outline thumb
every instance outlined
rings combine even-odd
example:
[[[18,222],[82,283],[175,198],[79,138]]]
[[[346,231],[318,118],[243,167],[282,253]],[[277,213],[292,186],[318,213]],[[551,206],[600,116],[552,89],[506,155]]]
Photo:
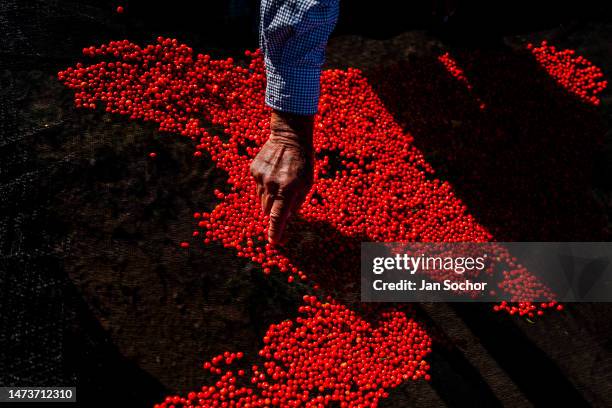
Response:
[[[290,198],[286,197],[277,197],[274,202],[270,211],[270,222],[268,232],[268,238],[269,242],[274,244],[281,243],[286,225],[291,211]]]

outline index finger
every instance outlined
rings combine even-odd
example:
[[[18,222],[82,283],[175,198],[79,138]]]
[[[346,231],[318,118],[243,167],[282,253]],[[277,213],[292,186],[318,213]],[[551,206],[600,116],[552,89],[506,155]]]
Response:
[[[275,244],[282,243],[283,239],[283,235],[295,200],[295,194],[293,194],[288,196],[282,195],[276,197],[270,211],[270,222],[268,232],[268,238],[269,242]]]

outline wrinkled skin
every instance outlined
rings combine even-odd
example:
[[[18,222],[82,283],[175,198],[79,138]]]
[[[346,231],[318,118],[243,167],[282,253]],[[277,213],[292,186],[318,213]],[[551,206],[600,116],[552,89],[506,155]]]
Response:
[[[297,212],[304,201],[313,183],[314,158],[312,145],[313,123],[313,116],[294,115],[273,110],[270,123],[271,133],[269,138],[251,164],[250,170],[257,183],[257,191],[264,214],[270,216],[268,235],[269,242],[275,244],[281,244],[286,241],[285,230],[289,217]]]

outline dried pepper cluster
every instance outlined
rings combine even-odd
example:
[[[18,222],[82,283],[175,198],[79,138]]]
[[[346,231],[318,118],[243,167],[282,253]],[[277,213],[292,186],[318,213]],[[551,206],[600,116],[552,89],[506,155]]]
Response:
[[[465,74],[464,70],[459,67],[457,61],[451,57],[450,53],[447,52],[437,58],[444,66],[447,71],[456,79],[465,85],[468,90],[471,90],[473,87],[470,83]]]
[[[607,81],[603,80],[603,74],[601,70],[584,57],[576,55],[574,50],[568,49],[559,51],[553,46],[548,45],[544,40],[538,48],[530,43],[527,47],[535,57],[538,62],[560,85],[586,102],[598,106],[601,100],[596,96],[600,93],[607,87]]]
[[[192,392],[186,397],[169,397],[156,407],[163,408],[180,405],[187,406],[225,406],[229,407],[300,406],[312,407],[325,406],[333,402],[342,406],[376,406],[379,399],[387,396],[385,389],[392,388],[409,379],[430,378],[426,371],[430,368],[423,358],[431,351],[431,340],[418,324],[401,312],[394,311],[382,313],[379,321],[375,327],[344,306],[330,302],[320,302],[313,296],[304,296],[305,305],[299,308],[304,317],[298,317],[295,323],[289,320],[270,326],[264,338],[264,345],[259,354],[264,360],[263,366],[252,366],[249,375],[242,369],[232,371],[221,368],[243,358],[241,353],[225,353],[204,364],[204,369],[221,377],[214,386],[203,386],[199,392]]]
[[[360,241],[484,242],[493,239],[490,233],[475,220],[447,182],[436,179],[434,170],[385,107],[359,70],[326,70],[322,76],[322,93],[314,137],[316,153],[315,185],[288,233],[292,237],[285,247],[273,247],[265,241],[267,221],[262,215],[248,165],[268,137],[269,110],[264,104],[265,76],[261,52],[247,52],[248,66],[236,66],[232,60],[214,60],[206,55],[194,55],[192,49],[174,40],[160,37],[155,44],[142,47],[124,40],[82,50],[86,56],[108,59],[86,66],[80,63],[59,73],[59,79],[75,92],[75,105],[92,109],[103,102],[106,111],[160,124],[158,129],[190,137],[196,144],[196,158],[206,152],[227,175],[228,191],[214,191],[220,202],[211,212],[194,212],[198,229],[192,235],[206,243],[217,241],[237,251],[237,255],[261,264],[265,274],[275,269],[288,274],[288,280],[313,278],[315,290],[327,282],[332,288],[347,284],[349,274],[356,273]],[[238,386],[236,374],[219,369],[219,362],[230,363],[241,356],[231,353],[215,359],[207,368],[222,377],[214,387],[206,387],[186,399],[172,397],[159,406],[241,406],[294,405],[321,406],[335,400],[343,406],[374,405],[385,395],[385,390],[407,379],[428,378],[423,357],[429,352],[430,340],[419,326],[398,309],[381,315],[374,328],[344,306],[307,297],[302,310],[308,317],[271,326],[261,353],[266,361],[263,368],[254,367],[251,386]],[[597,73],[590,68],[586,72],[587,82],[570,83],[576,77],[564,73],[567,86],[590,99],[603,84],[590,86]],[[536,305],[528,303],[498,305],[495,309],[532,317],[557,304]],[[555,63],[565,66],[574,60],[539,51],[535,55],[555,76],[564,69],[551,67]],[[519,267],[508,271],[509,281],[500,290],[510,288],[523,275]],[[448,56],[441,61],[463,78]]]
[[[447,52],[438,57],[438,60],[445,68],[450,74],[453,77],[462,84],[463,84],[468,91],[471,92],[473,91],[473,86],[470,82],[466,75],[464,70],[460,67],[456,60],[450,55],[451,54]],[[486,105],[479,97],[474,95],[479,104],[479,108],[483,111],[486,107]]]

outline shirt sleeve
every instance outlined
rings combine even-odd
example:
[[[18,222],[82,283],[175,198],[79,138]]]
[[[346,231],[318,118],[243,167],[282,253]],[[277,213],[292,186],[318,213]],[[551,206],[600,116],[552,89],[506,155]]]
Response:
[[[284,112],[306,115],[312,115],[317,113],[320,90],[320,76],[325,57],[325,50],[328,38],[336,23],[339,13],[339,0],[261,0],[260,43],[265,60],[267,82],[266,91],[266,105]]]

